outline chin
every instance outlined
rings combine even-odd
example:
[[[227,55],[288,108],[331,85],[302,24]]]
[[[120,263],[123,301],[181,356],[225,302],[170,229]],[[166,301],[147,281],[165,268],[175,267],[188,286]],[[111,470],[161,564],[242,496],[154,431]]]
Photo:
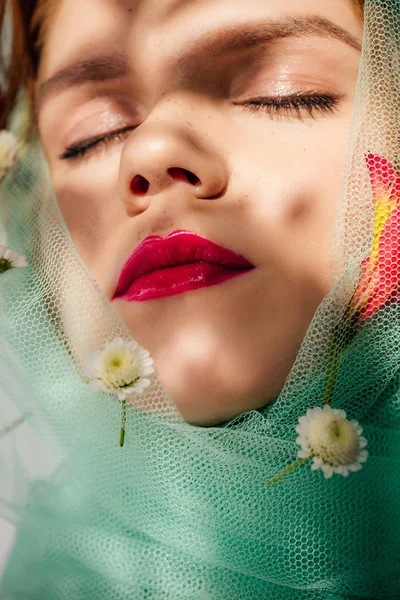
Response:
[[[253,382],[252,386],[248,385],[248,381],[229,378],[225,379],[219,378],[211,382],[210,372],[206,381],[204,378],[200,381],[196,378],[187,374],[185,378],[179,371],[174,373],[170,371],[164,378],[160,375],[167,393],[177,408],[183,419],[190,424],[203,427],[218,426],[230,420],[247,411],[263,408],[274,400],[279,393],[274,385],[274,389],[264,381]]]

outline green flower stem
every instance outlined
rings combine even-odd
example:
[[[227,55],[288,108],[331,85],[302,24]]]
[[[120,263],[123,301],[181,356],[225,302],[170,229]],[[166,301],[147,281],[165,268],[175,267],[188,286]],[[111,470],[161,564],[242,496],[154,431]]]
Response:
[[[350,303],[338,330],[346,333],[347,342],[343,348],[341,343],[338,343],[336,331],[334,332],[331,344],[329,350],[327,367],[322,394],[323,405],[331,404],[343,356],[346,352],[351,344],[357,329],[353,327],[349,318],[351,303]],[[269,486],[277,482],[283,477],[302,464],[314,458],[312,456],[299,459],[287,467],[265,484]]]
[[[4,437],[9,433],[16,429],[22,424],[26,421],[27,417],[23,415],[23,416],[20,417],[15,421],[0,431],[0,440]]]
[[[330,404],[332,400],[343,356],[352,344],[358,330],[354,323],[352,316],[352,301],[350,301],[343,317],[333,333],[331,345],[329,350],[327,368],[324,382],[323,395],[323,405]],[[338,333],[342,334],[339,339]]]
[[[344,350],[342,350],[336,341],[334,336],[329,351],[327,368],[324,382],[323,395],[323,405],[330,404],[335,388],[338,374]],[[273,478],[266,483],[267,487],[279,481],[280,479],[303,463],[309,461],[312,457],[308,457],[299,459],[290,465]]]
[[[122,448],[124,445],[125,434],[126,414],[126,408],[127,404],[125,399],[121,403],[122,412],[121,413],[121,422],[120,433],[119,446]]]
[[[337,344],[333,341],[330,348],[326,373],[324,382],[323,395],[323,406],[330,403],[335,389],[336,383],[341,361],[342,353],[339,348]]]
[[[301,458],[299,459],[287,467],[278,474],[266,483],[266,486],[270,486],[275,483],[277,482],[287,474],[303,463],[307,462],[308,461],[313,457],[309,456],[311,457]]]

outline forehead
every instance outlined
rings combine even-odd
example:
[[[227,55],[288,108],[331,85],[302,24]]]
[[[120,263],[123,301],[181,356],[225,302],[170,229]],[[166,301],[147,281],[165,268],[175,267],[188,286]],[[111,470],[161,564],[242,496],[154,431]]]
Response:
[[[101,50],[117,51],[131,58],[147,57],[156,60],[157,56],[176,57],[197,38],[206,37],[208,32],[227,30],[243,23],[253,23],[309,16],[319,17],[347,30],[351,35],[361,38],[362,25],[355,11],[353,0],[267,0],[161,0],[86,0],[82,3],[69,0],[54,0],[51,4],[53,8],[47,27],[39,77],[42,80],[73,61]]]

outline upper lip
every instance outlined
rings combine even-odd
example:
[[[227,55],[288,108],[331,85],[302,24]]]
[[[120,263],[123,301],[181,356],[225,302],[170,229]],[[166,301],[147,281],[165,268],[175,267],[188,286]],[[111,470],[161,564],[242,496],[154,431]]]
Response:
[[[171,233],[165,238],[158,236],[150,236],[144,239],[128,259],[121,272],[113,298],[124,294],[135,280],[141,276],[159,269],[198,262],[206,262],[223,266],[233,270],[245,270],[255,267],[246,258],[199,235],[189,231],[178,230]]]

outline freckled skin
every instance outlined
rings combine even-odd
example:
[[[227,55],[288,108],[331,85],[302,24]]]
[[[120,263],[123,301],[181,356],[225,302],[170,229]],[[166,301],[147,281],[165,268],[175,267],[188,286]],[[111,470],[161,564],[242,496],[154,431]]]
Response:
[[[39,77],[39,84],[65,65],[97,49],[118,50],[129,60],[128,76],[116,81],[82,85],[56,94],[44,102],[39,115],[39,128],[49,164],[57,199],[78,252],[110,300],[124,264],[139,243],[149,235],[165,236],[178,228],[193,231],[244,256],[258,268],[223,284],[157,300],[129,303],[118,299],[112,303],[134,336],[152,354],[158,374],[186,420],[206,426],[222,422],[246,410],[266,406],[279,394],[317,307],[329,290],[330,249],[352,112],[360,53],[339,40],[314,36],[282,38],[270,46],[222,56],[199,53],[189,60],[180,56],[201,35],[252,21],[314,15],[327,19],[361,39],[362,25],[348,0],[210,0],[189,2],[148,0],[85,0],[84,4],[62,0],[47,36]],[[316,110],[312,119],[306,109],[276,115],[244,106],[245,100],[309,92],[339,96],[335,111]],[[137,128],[79,160],[69,161],[58,158],[67,147],[100,134],[104,112]],[[168,176],[168,169],[185,169],[195,175],[199,185]],[[149,190],[140,196],[132,192],[129,184],[136,175],[149,181]]]

